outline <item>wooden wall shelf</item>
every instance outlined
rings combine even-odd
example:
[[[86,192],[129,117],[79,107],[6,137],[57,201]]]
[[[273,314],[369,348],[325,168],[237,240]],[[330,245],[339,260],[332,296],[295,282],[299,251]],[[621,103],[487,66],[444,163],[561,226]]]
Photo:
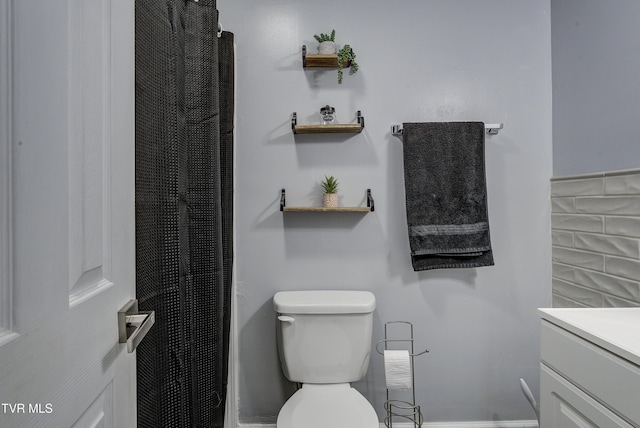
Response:
[[[360,133],[365,125],[364,118],[359,110],[356,114],[357,119],[357,123],[349,123],[325,125],[320,124],[306,125],[301,125],[297,124],[297,113],[293,111],[291,122],[292,130],[294,134],[308,134],[331,133]]]
[[[312,207],[285,207],[281,210],[284,212],[341,212],[362,213],[366,213],[371,211],[371,209],[367,207],[340,207],[334,208]]]
[[[338,64],[338,54],[308,54],[307,51],[306,45],[302,45],[302,60],[303,68],[337,68]],[[343,63],[343,67],[346,68],[349,66],[348,62]]]
[[[332,212],[355,213],[365,213],[375,211],[374,202],[371,193],[371,189],[367,189],[367,207],[339,207],[335,208],[313,207],[287,207],[285,199],[285,189],[281,189],[280,211],[285,212]]]

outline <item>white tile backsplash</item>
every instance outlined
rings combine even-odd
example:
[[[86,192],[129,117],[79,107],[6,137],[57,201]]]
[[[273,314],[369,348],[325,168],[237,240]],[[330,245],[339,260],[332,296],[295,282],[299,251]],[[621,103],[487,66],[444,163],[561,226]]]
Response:
[[[640,300],[640,283],[620,278],[612,275],[578,268],[574,270],[573,282],[595,290],[599,290],[605,293],[629,300]]]
[[[557,247],[552,249],[552,259],[554,263],[560,263],[604,272],[605,255],[586,251],[581,251],[570,249]]]
[[[609,172],[584,176],[553,178],[551,182],[553,282],[552,287],[553,307],[615,307],[640,306],[640,170],[632,171]]]
[[[572,266],[556,263],[552,263],[552,274],[554,278],[562,279],[571,282],[575,282],[575,271],[576,269]]]
[[[604,301],[604,307],[638,307],[638,301],[632,301],[619,298],[605,294],[603,295]],[[566,307],[564,306],[555,306],[558,307]],[[573,307],[571,306],[565,306],[568,307]]]
[[[569,247],[574,247],[574,233],[566,231],[554,230],[552,233],[552,245],[558,246]]]
[[[634,280],[640,280],[640,261],[613,257],[606,257],[606,272],[610,274]]]
[[[622,197],[607,196],[603,197],[582,197],[576,198],[575,205],[576,213],[588,214],[630,215],[640,216],[640,197],[636,196],[626,196]]]
[[[565,298],[557,294],[552,294],[552,307],[571,308],[581,308],[588,307],[585,305],[570,299]]]
[[[552,198],[551,202],[552,212],[555,213],[575,213],[575,198],[571,197],[558,197],[556,198]]]
[[[640,194],[640,174],[631,174],[633,175],[628,175],[608,177],[605,178],[605,189],[604,191],[605,195],[636,195]]]
[[[604,177],[600,178],[589,178],[570,180],[552,181],[551,190],[551,196],[555,197],[570,196],[568,197],[597,195],[602,195],[604,191]]]
[[[597,232],[602,232],[604,229],[604,216],[588,215],[556,214],[552,214],[551,219],[552,230],[569,230],[574,231]]]
[[[605,233],[609,235],[617,235],[633,237],[640,237],[640,217],[605,217]]]
[[[598,234],[578,232],[574,234],[575,238],[574,242],[575,248],[590,251],[611,255],[621,256],[636,259],[640,259],[640,248],[638,239],[620,237],[602,234]]]
[[[597,291],[576,285],[572,283],[560,280],[554,279],[553,284],[554,293],[567,299],[573,300],[585,306],[592,307],[603,307],[603,294]]]

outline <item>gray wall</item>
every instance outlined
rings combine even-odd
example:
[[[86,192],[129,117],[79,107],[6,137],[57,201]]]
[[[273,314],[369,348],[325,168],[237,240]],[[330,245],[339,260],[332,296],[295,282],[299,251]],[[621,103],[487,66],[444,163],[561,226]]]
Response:
[[[552,172],[550,0],[491,0],[365,1],[217,0],[223,26],[237,34],[237,154],[236,185],[238,358],[237,362],[239,419],[245,423],[271,423],[294,388],[281,374],[277,354],[272,296],[277,290],[346,288],[371,290],[379,300],[374,320],[374,340],[381,339],[384,322],[399,319],[414,322],[418,347],[428,347],[432,352],[416,361],[417,399],[428,421],[456,421],[534,419],[532,410],[520,391],[518,379],[523,376],[538,394],[539,323],[535,308],[550,306],[551,261],[549,183]],[[505,122],[504,131],[487,138],[486,155],[490,226],[496,266],[486,268],[413,272],[410,264],[405,215],[401,141],[390,134],[390,125],[407,121],[465,121]],[[314,48],[313,34],[337,29],[337,43],[353,45],[362,70],[338,87],[334,71],[302,70],[300,54],[302,43]],[[372,188],[377,210],[369,214],[281,214],[278,204],[280,188],[287,188],[287,205],[317,205],[321,196],[317,184],[325,173],[339,177],[343,205],[363,205],[365,188]],[[315,121],[320,107],[328,103],[336,107],[339,121],[349,122],[360,109],[367,120],[363,133],[355,136],[292,136],[290,114],[296,111],[302,124]],[[382,418],[385,387],[382,357],[373,353],[367,377],[354,385],[370,400]]]
[[[553,168],[554,176],[637,168],[640,157],[640,145],[637,140],[640,133],[640,29],[640,2],[633,0],[602,1],[598,0],[551,0],[551,9],[553,80]]]

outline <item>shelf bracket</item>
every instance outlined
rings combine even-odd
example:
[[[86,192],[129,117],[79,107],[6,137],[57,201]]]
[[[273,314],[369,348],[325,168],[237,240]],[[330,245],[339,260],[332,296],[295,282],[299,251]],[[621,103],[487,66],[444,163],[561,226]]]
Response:
[[[295,134],[295,128],[297,124],[297,113],[295,112],[293,112],[291,120],[291,125],[292,129],[294,132]]]
[[[307,49],[306,45],[303,45],[302,48],[302,58],[303,68],[306,68],[307,64],[306,57],[307,53]]]
[[[364,128],[365,124],[364,122],[364,118],[360,110],[358,110],[356,114],[357,119],[357,123],[361,125],[361,128]]]
[[[285,200],[285,188],[281,189],[280,206],[280,211],[284,211],[285,205],[286,207]]]
[[[368,206],[373,213],[374,209],[375,211],[374,200],[371,193],[371,189],[367,189],[367,208]]]

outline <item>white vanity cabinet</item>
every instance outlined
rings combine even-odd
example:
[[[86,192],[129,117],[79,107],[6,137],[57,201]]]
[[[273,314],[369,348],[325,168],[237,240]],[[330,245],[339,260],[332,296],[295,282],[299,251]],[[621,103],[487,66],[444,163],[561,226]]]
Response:
[[[542,320],[541,333],[541,373],[540,404],[542,428],[619,428],[640,427],[640,308],[606,308],[564,309],[539,309]]]

